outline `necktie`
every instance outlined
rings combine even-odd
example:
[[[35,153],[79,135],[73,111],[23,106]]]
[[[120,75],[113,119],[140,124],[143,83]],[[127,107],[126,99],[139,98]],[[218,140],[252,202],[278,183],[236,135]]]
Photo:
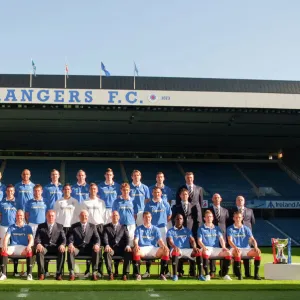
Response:
[[[85,235],[86,229],[86,224],[84,224],[83,223],[82,228],[83,235]]]
[[[50,237],[52,234],[53,225],[51,223],[48,228],[49,232]]]
[[[185,215],[187,215],[187,206],[184,202],[183,204],[183,210]]]
[[[193,191],[192,186],[188,186],[189,196],[191,198],[193,198]]]
[[[114,230],[115,234],[117,230],[117,225],[115,223],[114,225]]]
[[[241,207],[240,206],[239,211],[243,216],[244,214],[244,209],[245,208]]]
[[[215,210],[216,219],[219,221],[220,219],[220,210],[217,206]]]

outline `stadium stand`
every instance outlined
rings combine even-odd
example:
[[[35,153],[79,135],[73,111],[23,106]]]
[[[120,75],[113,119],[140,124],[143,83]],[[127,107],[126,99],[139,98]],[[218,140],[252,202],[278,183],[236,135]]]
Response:
[[[265,163],[261,164],[253,163],[244,163],[242,164],[238,164],[239,168],[255,183],[258,188],[273,188],[271,189],[265,189],[265,191],[269,191],[271,192],[261,196],[261,198],[266,199],[279,199],[284,200],[299,199],[300,189],[300,185],[294,181],[283,171],[280,168],[277,164],[271,163]],[[281,195],[276,195],[278,193]]]
[[[271,246],[271,239],[273,238],[282,237],[282,234],[277,230],[266,221],[265,220],[260,218],[256,218],[256,221],[254,226],[253,227],[253,233],[258,243],[258,245],[265,246]]]
[[[3,181],[7,184],[11,183],[14,184],[21,181],[21,174],[24,169],[29,169],[31,172],[31,181],[37,184],[38,183],[44,185],[48,184],[51,181],[50,176],[50,172],[52,169],[56,169],[60,171],[60,167],[61,163],[59,160],[7,160],[5,169],[3,173]]]
[[[203,187],[208,195],[205,197],[210,199],[214,193],[219,193],[222,197],[224,202],[228,205],[233,204],[237,195],[244,195],[246,199],[251,199],[255,197],[254,193],[251,191],[252,187],[234,167],[233,163],[181,163],[182,168],[186,171],[190,171],[194,172],[195,178],[195,183]]]
[[[93,182],[98,183],[105,180],[104,178],[104,174],[107,168],[112,168],[115,176],[114,180],[119,183],[123,181],[121,173],[120,162],[116,161],[66,161],[65,168],[65,182],[68,182],[72,184],[76,183],[76,175],[77,171],[81,169],[85,171],[87,175],[87,183]]]
[[[178,187],[184,183],[184,177],[181,173],[175,162],[124,162],[124,165],[129,182],[131,182],[131,172],[135,169],[139,169],[142,173],[142,182],[147,185],[150,186],[155,184],[156,174],[158,171],[162,171],[166,177],[165,184],[175,191]]]
[[[273,218],[275,219],[270,219],[270,223],[271,222],[280,229],[287,234],[296,241],[300,243],[300,234],[299,230],[300,226],[300,219],[298,218]]]

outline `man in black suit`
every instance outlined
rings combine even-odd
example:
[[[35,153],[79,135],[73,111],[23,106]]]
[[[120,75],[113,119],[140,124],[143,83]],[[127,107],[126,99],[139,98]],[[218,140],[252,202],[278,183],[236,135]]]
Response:
[[[189,199],[189,193],[187,189],[186,188],[182,188],[180,192],[180,197],[181,201],[180,204],[172,206],[172,224],[175,225],[175,219],[177,214],[179,214],[183,216],[183,226],[186,227],[192,231],[195,239],[197,236],[197,232],[198,228],[202,223],[202,219],[201,209],[199,203],[198,203],[194,205],[188,201]]]
[[[177,214],[181,214],[183,217],[183,226],[191,230],[195,239],[197,239],[197,232],[198,228],[202,223],[202,217],[201,208],[199,203],[194,203],[189,202],[189,191],[183,186],[179,194],[181,200],[180,204],[172,207],[172,221],[174,226],[175,220]],[[196,271],[196,266],[194,261],[190,261],[190,268],[189,272],[191,276],[194,276]],[[184,273],[183,266],[183,260],[180,260],[178,266],[178,271],[180,275]]]
[[[129,235],[126,225],[121,225],[119,222],[120,217],[118,211],[112,211],[112,222],[104,226],[104,235],[103,239],[104,245],[104,257],[107,270],[109,276],[109,280],[114,280],[114,276],[112,272],[112,258],[115,254],[115,256],[121,256],[124,258],[123,269],[123,280],[126,281],[128,277],[130,270],[130,260],[132,260],[132,251],[130,246]]]
[[[45,276],[45,258],[47,258],[47,255],[57,255],[57,263],[56,280],[62,280],[62,270],[64,262],[64,257],[66,241],[66,237],[63,228],[63,226],[55,222],[56,218],[56,212],[53,210],[48,210],[46,216],[47,222],[38,225],[35,237],[35,245],[36,257],[38,268],[38,276],[39,280],[44,280]]]
[[[202,187],[198,186],[194,184],[194,176],[193,172],[186,172],[185,174],[185,178],[186,184],[179,187],[176,194],[176,204],[179,205],[181,201],[180,195],[180,191],[184,188],[188,190],[189,192],[189,202],[193,204],[192,205],[199,203],[200,207],[202,207],[203,201],[203,191]]]
[[[254,214],[252,209],[245,207],[245,199],[243,196],[239,195],[236,199],[236,207],[232,210],[231,211],[230,221],[232,226],[233,222],[233,218],[234,212],[238,211],[242,214],[243,218],[243,225],[248,226],[252,232],[252,228],[255,223],[255,219]],[[243,260],[245,272],[245,277],[248,278],[250,277],[250,262],[247,258]]]
[[[92,266],[93,270],[92,279],[97,281],[97,270],[99,262],[100,240],[99,235],[97,231],[96,225],[88,223],[88,218],[89,214],[87,210],[82,210],[79,216],[80,222],[74,223],[69,231],[67,237],[68,253],[67,258],[69,271],[70,273],[69,278],[71,281],[75,280],[75,275],[74,271],[75,265],[75,256],[80,255],[88,256],[92,256]]]
[[[217,193],[213,195],[212,199],[213,205],[209,210],[212,212],[213,216],[213,223],[214,225],[219,227],[222,231],[224,240],[227,241],[226,233],[226,229],[228,224],[229,216],[229,211],[225,208],[221,207],[222,198],[221,198],[220,194]],[[216,267],[215,261],[211,260],[210,263],[210,277],[213,278],[215,277]],[[222,265],[222,261],[220,261],[220,266]]]

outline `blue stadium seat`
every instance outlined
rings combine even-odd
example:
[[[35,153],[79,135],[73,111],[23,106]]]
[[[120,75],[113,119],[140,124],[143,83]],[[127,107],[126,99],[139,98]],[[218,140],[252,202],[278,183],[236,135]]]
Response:
[[[194,173],[195,177],[195,183],[203,187],[209,195],[205,198],[210,200],[214,193],[218,193],[222,196],[224,204],[227,206],[235,203],[235,199],[237,195],[243,195],[247,199],[253,199],[255,196],[251,189],[253,188],[238,171],[234,167],[233,163],[180,163],[183,168],[185,172],[190,171]]]
[[[165,184],[170,187],[174,191],[176,191],[178,187],[184,183],[184,178],[180,171],[175,162],[123,162],[129,182],[131,182],[131,174],[134,169],[140,170],[142,174],[142,182],[149,186],[156,184],[156,174],[158,171],[162,171],[166,177]]]
[[[65,168],[66,172],[65,177],[65,181],[72,184],[76,183],[76,175],[77,171],[81,169],[85,171],[87,176],[87,182],[89,183],[93,182],[98,183],[105,180],[104,175],[107,168],[111,168],[114,173],[114,180],[118,183],[122,183],[123,181],[121,173],[120,162],[116,161],[83,161],[77,160],[79,161],[66,161]]]
[[[300,243],[300,230],[299,232],[300,224],[300,219],[298,218],[275,218],[270,220],[270,222],[271,222],[284,232],[287,234],[296,241]],[[274,236],[275,238],[278,236]],[[280,234],[279,238],[281,236]]]
[[[31,181],[37,184],[47,185],[51,181],[50,177],[50,173],[52,169],[60,170],[61,161],[55,160],[7,160],[6,165],[3,176],[3,182],[6,184],[15,184],[21,181],[21,172],[25,169],[29,169],[31,172]]]
[[[277,163],[245,163],[241,164],[238,164],[239,168],[254,182],[257,187],[271,187],[282,196],[276,196],[268,195],[260,197],[263,199],[270,200],[275,199],[282,200],[286,200],[299,199],[300,189],[300,185],[290,178],[289,175],[282,170],[280,168]]]

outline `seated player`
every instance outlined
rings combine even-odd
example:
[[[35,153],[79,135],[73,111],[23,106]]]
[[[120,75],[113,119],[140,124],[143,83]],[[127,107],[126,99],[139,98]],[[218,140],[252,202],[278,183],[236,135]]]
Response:
[[[141,281],[140,268],[140,258],[161,258],[161,263],[160,280],[167,280],[165,274],[167,269],[167,265],[169,258],[169,249],[162,240],[159,228],[151,224],[152,217],[150,212],[143,212],[143,220],[144,224],[137,227],[135,231],[134,239],[133,258],[133,272],[136,278],[136,280]]]
[[[163,242],[166,244],[166,240],[167,226],[168,222],[170,221],[172,216],[172,212],[170,206],[168,202],[162,200],[162,192],[161,188],[155,186],[152,190],[152,196],[153,196],[152,200],[151,200],[146,203],[144,211],[147,211],[151,213],[152,219],[151,224],[159,228]],[[150,277],[151,261],[147,261],[146,264],[146,272],[141,277],[146,278]],[[170,276],[169,272],[167,272],[166,276]]]
[[[234,224],[227,229],[228,242],[231,247],[231,252],[233,256],[234,260],[234,272],[240,281],[243,279],[241,273],[241,259],[243,256],[254,257],[254,279],[261,280],[259,274],[259,270],[261,258],[261,252],[253,235],[249,227],[242,224],[243,216],[241,212],[235,212],[233,216]],[[253,245],[253,248],[250,247],[250,244]]]
[[[203,267],[205,274],[205,280],[208,281],[210,280],[209,269],[209,258],[212,256],[216,256],[223,257],[224,259],[221,270],[221,276],[225,280],[232,280],[228,274],[229,269],[231,261],[231,255],[230,251],[226,247],[226,245],[221,229],[217,226],[213,224],[213,215],[211,211],[207,210],[204,216],[205,224],[199,227],[197,235],[198,237],[198,243],[201,248],[202,252],[203,263]]]
[[[33,239],[33,235],[32,228],[24,222],[24,214],[23,210],[18,210],[16,214],[16,223],[8,227],[8,229],[3,242],[1,257],[2,261],[2,274],[0,280],[7,280],[7,272],[8,256],[15,256],[13,255],[19,256],[21,255],[26,257],[27,269],[27,280],[32,280],[32,255],[33,257],[32,249],[34,240]],[[8,245],[10,240],[10,245]]]
[[[205,277],[202,274],[202,263],[201,252],[197,245],[190,229],[183,227],[183,217],[181,214],[177,214],[175,218],[175,226],[169,229],[167,233],[167,241],[171,248],[170,254],[172,259],[173,277],[173,281],[178,281],[178,274],[177,276],[179,258],[188,258],[190,261],[194,261],[195,257],[197,263],[199,275],[199,280],[205,281]]]

